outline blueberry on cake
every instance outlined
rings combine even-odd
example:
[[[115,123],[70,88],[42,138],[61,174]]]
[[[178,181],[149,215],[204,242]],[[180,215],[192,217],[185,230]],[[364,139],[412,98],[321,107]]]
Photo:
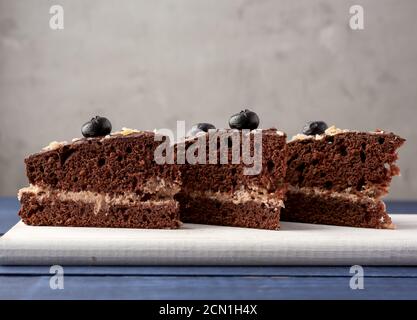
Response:
[[[373,132],[361,132],[337,129],[333,126],[329,127],[322,121],[308,122],[303,130],[303,134],[298,134],[288,143],[287,176],[286,180],[289,184],[285,206],[281,216],[281,220],[299,222],[384,229],[393,229],[394,225],[386,211],[385,204],[380,198],[387,194],[392,177],[399,174],[399,168],[394,164],[398,157],[397,150],[406,141],[395,134],[378,130]]]
[[[190,136],[184,142],[177,144],[177,148],[183,148],[186,153],[195,157],[187,158],[184,165],[178,165],[181,172],[182,185],[180,193],[176,197],[180,204],[180,213],[182,222],[242,227],[269,229],[275,230],[279,228],[280,211],[282,207],[286,189],[285,177],[287,152],[286,147],[286,135],[275,129],[258,130],[259,119],[255,112],[244,110],[230,118],[229,124],[231,129],[216,129],[213,125],[205,123],[198,124],[191,129]],[[243,160],[245,155],[256,158],[255,153],[259,152],[259,167],[255,170],[254,163],[249,165]],[[212,153],[210,146],[217,146],[216,153]],[[233,161],[234,157],[240,155],[240,161]],[[256,142],[258,137],[262,138],[258,146]],[[248,172],[248,166],[252,166],[253,172]],[[216,159],[216,164],[211,160]]]
[[[94,227],[153,228],[176,228],[180,227],[178,202],[173,198],[180,188],[180,176],[176,165],[164,166],[156,164],[154,160],[154,151],[161,142],[155,140],[155,132],[127,129],[111,134],[111,123],[107,118],[95,117],[81,128],[84,138],[75,139],[71,142],[54,142],[40,152],[32,155],[25,159],[27,176],[31,186],[19,190],[21,206],[19,213],[24,223],[31,225]]]

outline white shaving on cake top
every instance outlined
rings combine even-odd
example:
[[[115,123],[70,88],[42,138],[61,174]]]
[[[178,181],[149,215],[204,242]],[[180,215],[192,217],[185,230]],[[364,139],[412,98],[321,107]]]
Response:
[[[326,136],[333,136],[342,133],[350,132],[350,130],[346,129],[340,129],[333,125],[325,130],[324,134],[316,135],[310,135],[300,134],[294,135],[290,141],[290,142],[300,140],[311,139],[320,140]]]
[[[325,135],[336,135],[336,134],[349,132],[351,130],[346,129],[342,129],[338,128],[333,125],[333,126],[330,127],[325,130]]]
[[[385,134],[386,132],[382,130],[376,129],[378,130],[373,131],[369,131],[370,134],[378,134],[376,135],[381,134]]]
[[[103,137],[103,139],[108,139],[113,137],[122,135],[123,136],[127,136],[136,133],[140,133],[145,132],[145,131],[134,129],[123,127],[121,127],[123,128],[119,131],[114,132]],[[155,130],[152,132],[155,132],[156,128]]]
[[[142,132],[140,130],[134,129],[123,127],[122,130],[114,133],[112,135],[120,134],[124,136],[129,135],[134,133],[138,133]]]
[[[284,133],[282,131],[276,130],[277,135],[282,136],[284,136]]]
[[[41,149],[44,151],[49,151],[57,149],[67,144],[69,142],[65,141],[60,141],[62,142],[55,141],[53,141],[49,143],[49,145]]]

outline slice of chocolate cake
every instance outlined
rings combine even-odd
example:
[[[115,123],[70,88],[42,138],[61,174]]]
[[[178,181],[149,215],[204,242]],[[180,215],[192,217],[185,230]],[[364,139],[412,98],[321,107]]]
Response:
[[[182,145],[187,155],[186,164],[179,166],[183,182],[181,192],[177,195],[180,205],[181,218],[183,222],[266,229],[279,229],[279,218],[286,190],[285,176],[286,164],[286,138],[285,134],[275,129],[259,130],[238,130],[243,128],[216,130],[211,125],[203,127],[210,129],[207,133],[197,129],[197,136],[177,145],[180,150]],[[254,169],[256,160],[250,165],[243,160],[245,153],[250,156],[256,158],[255,152],[260,152],[259,167],[252,172],[247,172],[248,166]],[[240,155],[240,161],[234,161],[234,156]],[[211,146],[217,146],[215,153],[211,150]],[[243,141],[249,142],[249,149],[245,148],[246,143]],[[261,143],[257,144],[257,138],[261,137]],[[196,157],[188,158],[191,153]],[[217,163],[212,163],[215,158]]]
[[[394,225],[387,213],[381,197],[387,193],[393,175],[399,175],[399,168],[394,164],[398,157],[396,151],[403,144],[405,140],[394,134],[381,131],[369,132],[358,132],[338,129],[334,127],[327,128],[325,122],[312,122],[307,125],[303,134],[295,136],[288,144],[287,176],[286,180],[289,184],[285,208],[282,212],[281,219],[287,221],[359,227],[393,229]]]
[[[24,223],[32,225],[95,227],[152,228],[179,228],[179,205],[173,196],[180,190],[180,173],[175,165],[164,166],[156,164],[154,160],[154,151],[161,142],[155,140],[155,133],[125,129],[120,132],[104,136],[95,137],[87,132],[82,131],[87,138],[75,139],[70,143],[53,143],[41,152],[30,156],[25,160],[30,186],[19,191],[21,206],[19,213]]]

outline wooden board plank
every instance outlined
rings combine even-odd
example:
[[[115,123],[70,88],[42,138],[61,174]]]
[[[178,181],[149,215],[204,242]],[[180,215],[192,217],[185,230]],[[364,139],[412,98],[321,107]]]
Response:
[[[276,231],[187,224],[181,230],[100,229],[95,228],[30,227],[20,223],[0,239],[0,263],[5,264],[24,264],[123,265],[306,265],[417,265],[417,215],[396,215],[394,221],[398,226],[397,230],[379,230],[293,223],[283,223],[281,231]]]
[[[350,270],[350,266],[329,267],[327,266],[273,266],[269,267],[261,266],[63,266],[66,275],[77,276],[151,276],[155,277],[160,276],[208,276],[238,277],[249,276],[266,277],[275,276],[298,277],[351,277]],[[364,266],[364,273],[366,277],[417,278],[417,267],[380,267]],[[50,275],[50,266],[0,266],[0,275],[11,276],[35,276]]]

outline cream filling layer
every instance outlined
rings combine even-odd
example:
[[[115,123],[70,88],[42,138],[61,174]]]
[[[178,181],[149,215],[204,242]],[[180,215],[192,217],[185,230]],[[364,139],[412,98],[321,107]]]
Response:
[[[180,187],[178,184],[171,182],[167,182],[166,180],[162,178],[157,177],[155,178],[151,178],[146,181],[142,186],[142,192],[149,194],[152,194],[164,197],[172,197],[180,191]]]
[[[172,199],[154,200],[141,201],[141,197],[132,192],[126,192],[121,195],[113,195],[88,191],[82,191],[78,192],[55,190],[33,185],[29,185],[31,186],[20,189],[18,193],[18,199],[21,200],[23,194],[31,194],[35,195],[38,201],[48,200],[56,198],[60,201],[70,201],[94,204],[94,213],[96,214],[101,210],[114,205],[124,205],[126,206],[140,204],[165,205],[176,201]]]
[[[333,198],[338,198],[356,202],[364,201],[375,202],[380,201],[365,194],[361,196],[353,193],[349,193],[349,188],[342,192],[336,192],[315,187],[298,187],[290,185],[288,187],[288,192],[297,193],[301,193],[310,195],[314,195],[321,196],[325,195],[329,196]]]
[[[284,203],[282,199],[278,199],[278,197],[274,194],[270,194],[264,189],[256,191],[249,191],[242,189],[240,189],[231,194],[225,192],[199,191],[187,192],[187,195],[193,198],[202,197],[222,202],[232,202],[235,204],[243,204],[247,202],[252,202],[263,203],[268,206],[279,207],[284,207]]]

